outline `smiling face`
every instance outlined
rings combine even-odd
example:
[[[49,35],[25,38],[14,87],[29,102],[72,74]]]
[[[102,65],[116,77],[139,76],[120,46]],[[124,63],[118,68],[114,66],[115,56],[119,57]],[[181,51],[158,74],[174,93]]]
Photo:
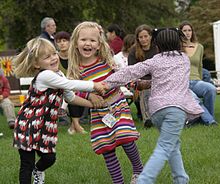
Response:
[[[98,49],[99,51],[100,45],[99,39],[100,35],[99,30],[96,28],[92,28],[93,27],[89,28],[82,28],[79,32],[79,36],[77,42],[77,47],[82,59],[82,60],[87,61],[94,61],[96,58],[96,54]]]
[[[143,50],[148,50],[150,47],[151,43],[151,39],[152,37],[147,30],[141,30],[143,31],[139,32],[138,36],[138,40]]]
[[[189,25],[185,25],[184,27],[183,25],[182,31],[186,37],[187,39],[187,40],[191,41],[192,35],[192,29]]]
[[[59,57],[56,50],[54,50],[56,49],[52,47],[48,47],[46,48],[40,48],[39,52],[39,56],[38,61],[34,64],[36,65],[34,65],[36,69],[42,70],[43,69],[47,70],[51,70],[55,72],[57,72],[59,67]]]

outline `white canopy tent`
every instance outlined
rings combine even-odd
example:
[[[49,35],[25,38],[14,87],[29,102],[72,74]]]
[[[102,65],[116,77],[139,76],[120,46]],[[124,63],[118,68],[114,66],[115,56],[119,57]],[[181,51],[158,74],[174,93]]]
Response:
[[[219,73],[220,69],[220,19],[219,21],[213,22],[213,27],[214,43],[215,59],[215,68],[217,72],[217,77],[219,81],[220,79],[220,71]]]

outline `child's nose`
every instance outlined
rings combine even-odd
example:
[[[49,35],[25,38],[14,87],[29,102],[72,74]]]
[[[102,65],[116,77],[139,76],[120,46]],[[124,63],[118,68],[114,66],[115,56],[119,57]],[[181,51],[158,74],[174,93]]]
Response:
[[[91,43],[91,41],[87,40],[86,43],[86,45],[90,45]]]

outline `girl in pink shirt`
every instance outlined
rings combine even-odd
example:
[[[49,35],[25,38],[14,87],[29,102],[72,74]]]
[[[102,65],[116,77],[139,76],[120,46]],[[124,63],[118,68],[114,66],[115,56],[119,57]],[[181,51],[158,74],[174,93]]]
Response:
[[[128,82],[136,80],[148,74],[152,75],[151,86],[151,94],[149,100],[149,110],[153,123],[158,129],[160,133],[155,149],[144,168],[138,179],[138,184],[151,184],[156,182],[156,178],[164,166],[166,161],[168,161],[170,165],[174,182],[180,184],[185,184],[189,182],[189,177],[185,171],[180,150],[180,135],[185,123],[188,118],[194,118],[200,115],[203,111],[200,106],[193,97],[189,89],[189,85],[190,63],[188,58],[185,54],[181,52],[180,35],[179,31],[175,29],[163,29],[155,31],[155,40],[159,53],[152,58],[142,62],[124,68],[113,74],[104,80],[107,88],[110,88],[127,84]]]

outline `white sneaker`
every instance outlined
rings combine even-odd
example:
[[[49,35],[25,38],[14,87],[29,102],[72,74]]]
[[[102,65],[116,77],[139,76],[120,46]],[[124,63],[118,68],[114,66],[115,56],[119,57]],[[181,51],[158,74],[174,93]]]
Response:
[[[138,181],[139,174],[133,174],[131,180],[130,184],[137,184],[137,179]]]
[[[130,184],[137,184],[137,181],[139,174],[133,174],[131,178],[131,180]]]
[[[3,136],[3,133],[0,132],[0,137]]]
[[[45,183],[44,179],[45,181],[45,173],[43,171],[39,171],[36,169],[34,169],[32,175],[33,173],[34,179],[34,180],[33,184],[44,184]]]
[[[76,133],[76,132],[73,128],[72,131],[69,127],[68,132],[71,136],[72,135]]]

